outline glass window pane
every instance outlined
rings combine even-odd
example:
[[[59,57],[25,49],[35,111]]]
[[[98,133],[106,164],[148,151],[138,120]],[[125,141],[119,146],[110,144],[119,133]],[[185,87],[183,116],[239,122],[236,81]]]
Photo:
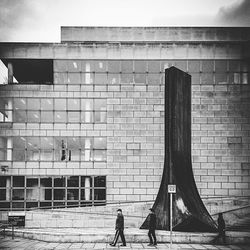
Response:
[[[67,140],[67,147],[70,149],[80,149],[81,145],[80,146],[80,141],[78,137],[68,137]]]
[[[108,84],[119,84],[120,82],[120,75],[118,74],[110,74],[109,72],[108,77]]]
[[[7,138],[5,137],[0,137],[0,148],[5,149],[7,149]]]
[[[214,74],[212,73],[201,73],[201,84],[214,84]]]
[[[107,74],[105,73],[97,73],[96,72],[95,77],[94,83],[97,84],[107,84]]]
[[[188,60],[188,72],[195,73],[199,73],[200,71],[200,61],[196,60],[198,61],[194,60],[190,60],[189,62]]]
[[[81,176],[81,187],[84,188],[88,188],[92,187],[92,177],[90,176]]]
[[[80,161],[80,149],[68,149],[68,157],[69,161]]]
[[[68,72],[77,72],[81,71],[81,66],[82,68],[81,64],[81,61],[79,60],[68,60],[67,65]]]
[[[142,74],[134,74],[134,82],[137,83],[141,83],[145,84],[146,82],[146,75],[147,77],[146,73]]]
[[[89,188],[85,188],[87,189],[81,189],[81,195],[80,199],[84,201],[87,201],[92,200],[92,190]]]
[[[133,74],[121,74],[121,83],[133,83],[134,81],[134,79]]]
[[[6,161],[7,159],[7,150],[5,149],[0,149],[0,161]]]
[[[50,110],[48,111],[53,110],[53,99],[41,99],[41,110]]]
[[[19,98],[21,99],[17,98],[14,98],[14,109],[17,110],[26,110],[26,98]]]
[[[39,149],[40,147],[40,142],[39,137],[26,137],[26,145],[28,149],[32,149],[36,148],[34,149]]]
[[[135,69],[134,72],[144,73],[147,72],[147,62],[145,61],[134,61],[134,65]]]
[[[82,72],[81,77],[82,84],[93,84],[94,80],[94,74],[92,73],[83,73]]]
[[[40,121],[40,112],[38,111],[27,111],[27,121],[33,123],[39,123]]]
[[[40,108],[40,99],[38,99],[28,98],[27,101],[27,109],[30,110],[39,110]]]
[[[77,176],[70,176],[68,177],[67,178],[67,186],[70,187],[79,187],[79,177]]]
[[[68,99],[68,110],[80,110],[80,99]]]
[[[39,150],[37,149],[28,149],[26,152],[26,161],[39,161],[40,157]]]
[[[21,149],[25,149],[26,142],[26,138],[22,137],[13,137],[13,148],[16,149],[16,148]]]
[[[77,189],[68,189],[67,192],[67,200],[79,200],[79,190]]]
[[[82,65],[82,72],[94,72],[95,66],[93,61],[81,61]]]
[[[65,112],[55,111],[54,117],[54,121],[58,123],[67,123],[67,118],[66,114],[68,113]]]
[[[66,160],[67,156],[68,156],[67,153],[68,153],[67,150],[67,142],[66,138],[59,137],[57,138],[58,137],[54,138],[55,157],[55,161],[62,161]]]
[[[16,149],[13,149],[13,161],[25,161],[25,150],[23,149],[18,149],[20,150]]]
[[[26,121],[26,111],[18,110],[14,110],[14,122],[21,123],[25,123]]]
[[[66,73],[54,73],[54,80],[55,84],[67,84],[68,82],[68,74]]]
[[[106,143],[107,145],[106,138],[101,138],[103,137],[99,138],[95,137],[94,140],[94,148],[97,149],[106,149]]]
[[[121,61],[121,72],[125,72],[123,73],[129,72],[133,72],[133,61]]]
[[[226,72],[227,70],[227,61],[225,60],[215,60],[215,72]]]
[[[40,152],[40,160],[43,161],[53,161],[53,149],[49,150],[51,149],[42,149]]]
[[[54,71],[59,72],[66,72],[68,70],[67,67],[67,60],[54,60]]]
[[[52,178],[51,177],[45,178],[46,177],[40,179],[41,185],[41,187],[51,187],[52,185]]]
[[[154,74],[151,73],[147,74],[147,79],[148,77],[147,82],[149,84],[160,84],[161,82],[160,83],[161,75],[159,74]]]
[[[55,99],[55,110],[66,110],[66,99]]]
[[[54,187],[65,187],[65,177],[55,177],[54,180]]]
[[[105,61],[95,61],[94,64],[95,70],[93,71],[98,72],[106,72],[107,70],[107,64],[106,66],[107,62]]]
[[[68,122],[71,123],[79,123],[80,121],[80,112],[74,111],[69,111],[68,114]]]
[[[80,84],[81,82],[81,74],[79,73],[68,73],[68,83],[71,84]]]
[[[39,188],[37,187],[35,188],[27,188],[26,191],[26,199],[29,200],[39,200]]]
[[[0,176],[0,187],[5,187],[3,188],[10,187],[10,183],[11,179],[9,176]]]
[[[93,150],[89,149],[81,149],[81,157],[80,155],[81,159],[79,160],[87,162],[93,161],[94,157],[93,158],[94,153]]]
[[[91,111],[87,111],[85,112],[81,112],[81,123],[93,123],[93,112]]]
[[[41,149],[53,149],[53,137],[41,137]]]
[[[106,161],[106,150],[94,150],[94,161]]]
[[[26,186],[29,187],[39,186],[38,185],[38,178],[30,177],[28,179],[27,177],[27,181],[26,179],[27,183]]]
[[[65,200],[65,190],[63,189],[54,189],[54,200]]]
[[[41,111],[41,122],[44,123],[53,123],[54,119],[52,118],[54,118],[53,115],[53,111]]]
[[[106,110],[107,103],[106,99],[94,99],[94,108],[95,112],[97,110]]]
[[[91,99],[82,99],[81,102],[81,110],[89,110],[87,111],[92,110],[93,110],[93,100]]]
[[[106,190],[104,189],[95,189],[94,192],[94,200],[106,200]]]
[[[8,210],[6,209],[10,208],[10,202],[0,202],[0,208],[4,210]]]
[[[214,70],[214,61],[212,60],[203,60],[202,62],[201,60],[202,67],[202,71],[205,72],[213,72]]]
[[[227,74],[222,74],[216,73],[215,76],[215,84],[227,84]]]
[[[94,122],[97,123],[106,123],[107,119],[107,112],[94,111],[96,112],[94,112],[95,118]]]
[[[38,207],[38,202],[27,202],[26,204],[26,208],[34,208]]]
[[[12,208],[24,208],[24,202],[13,202],[12,204]]]
[[[51,207],[52,205],[52,203],[50,202],[40,202],[40,207]]]
[[[13,187],[24,187],[24,183],[25,179],[24,181],[24,176],[13,176]]]
[[[120,61],[108,61],[108,70],[109,72],[118,73],[120,72]]]
[[[106,177],[104,176],[98,176],[94,177],[94,187],[106,187]]]
[[[43,201],[52,200],[52,189],[40,189],[40,201]]]
[[[159,73],[161,69],[160,66],[160,61],[148,61],[148,72],[154,72]]]
[[[24,189],[13,189],[12,192],[13,192],[12,195],[12,199],[15,200],[24,200]]]
[[[241,83],[244,84],[248,84],[249,82],[249,73],[242,73],[241,77],[242,75]]]
[[[232,72],[240,72],[240,61],[236,60],[229,60],[229,71]]]

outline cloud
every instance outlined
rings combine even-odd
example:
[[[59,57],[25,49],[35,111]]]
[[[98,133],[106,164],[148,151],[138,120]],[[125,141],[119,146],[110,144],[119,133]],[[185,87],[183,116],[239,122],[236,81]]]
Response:
[[[248,0],[240,0],[242,1],[237,1],[234,3],[228,6],[224,6],[220,8],[218,13],[216,17],[216,23],[217,21],[220,25],[233,26],[250,26],[250,1]]]
[[[3,41],[7,41],[14,38],[17,31],[21,28],[26,25],[27,26],[31,25],[33,19],[35,15],[36,10],[33,7],[32,1],[22,0],[0,0],[0,28],[1,40]]]

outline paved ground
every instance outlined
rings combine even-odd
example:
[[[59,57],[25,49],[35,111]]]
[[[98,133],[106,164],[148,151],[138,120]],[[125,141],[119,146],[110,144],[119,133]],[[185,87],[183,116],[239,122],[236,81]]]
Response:
[[[0,236],[0,249],[3,250],[60,250],[64,249],[71,250],[75,250],[100,249],[98,250],[104,249],[115,250],[119,249],[119,247],[112,247],[108,245],[110,244],[104,243],[51,243],[35,240],[25,239],[16,237],[15,239],[8,237],[2,238],[4,237]],[[194,244],[173,244],[172,247],[173,250],[179,249],[184,250],[193,250],[191,249],[200,250],[204,249],[213,250],[250,250],[250,245],[216,245]],[[168,243],[164,244],[160,244],[156,247],[150,247],[146,245],[148,244],[142,243],[128,243],[126,247],[120,247],[120,249],[125,249],[123,250],[130,249],[136,250],[147,249],[170,249],[170,244]]]

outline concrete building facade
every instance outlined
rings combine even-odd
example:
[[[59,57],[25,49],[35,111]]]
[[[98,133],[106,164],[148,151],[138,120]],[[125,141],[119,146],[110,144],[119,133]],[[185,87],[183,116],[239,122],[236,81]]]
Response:
[[[250,28],[154,27],[61,27],[61,43],[0,43],[1,74],[0,97],[0,207],[1,211],[24,210],[34,207],[57,206],[82,206],[106,204],[110,202],[133,201],[151,201],[155,199],[161,180],[164,158],[164,74],[166,68],[174,66],[192,75],[192,151],[193,169],[197,186],[203,200],[219,197],[234,200],[241,198],[249,199],[250,193],[250,52]]]

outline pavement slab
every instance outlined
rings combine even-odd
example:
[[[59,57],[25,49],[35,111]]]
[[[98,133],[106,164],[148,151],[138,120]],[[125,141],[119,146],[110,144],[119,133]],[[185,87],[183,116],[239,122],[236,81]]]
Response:
[[[250,250],[250,245],[218,245],[196,244],[173,244],[171,249],[169,243],[161,243],[156,246],[150,246],[146,243],[128,243],[126,247],[120,247],[119,244],[115,247],[112,247],[107,243],[52,243],[36,240],[21,238],[17,237],[13,239],[8,236],[4,237],[6,238],[0,237],[0,250],[61,250],[59,249],[68,250],[88,250],[93,249],[104,250],[125,250],[129,249],[138,250],[153,250],[157,249],[174,250],[201,250],[205,249],[212,250]]]

